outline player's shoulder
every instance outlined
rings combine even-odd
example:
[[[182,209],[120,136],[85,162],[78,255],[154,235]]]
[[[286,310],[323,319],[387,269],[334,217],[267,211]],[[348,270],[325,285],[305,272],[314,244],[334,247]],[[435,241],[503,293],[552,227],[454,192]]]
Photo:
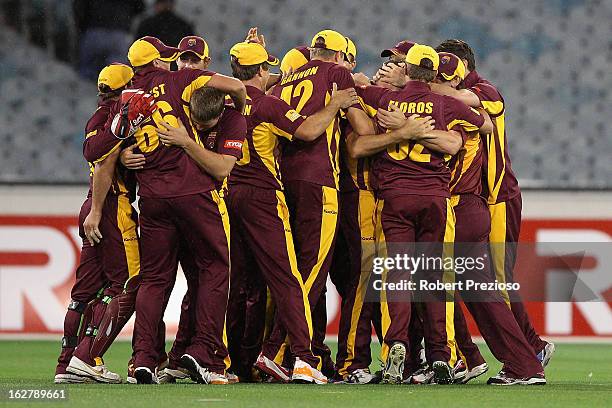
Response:
[[[240,118],[244,119],[244,117],[241,112],[240,112],[232,105],[225,105],[221,119],[225,121],[238,120],[240,120]]]
[[[328,71],[330,75],[339,75],[351,77],[351,72],[349,69],[342,65],[335,63],[328,62],[329,66],[328,67]]]
[[[477,81],[474,82],[468,89],[474,93],[482,100],[503,100],[503,96],[497,86],[488,80],[479,76],[478,75]]]
[[[169,72],[169,75],[175,80],[180,83],[181,81],[187,85],[195,80],[200,77],[205,76],[209,76],[207,77],[214,76],[215,72],[207,70],[193,69],[189,68],[186,68],[176,71]]]

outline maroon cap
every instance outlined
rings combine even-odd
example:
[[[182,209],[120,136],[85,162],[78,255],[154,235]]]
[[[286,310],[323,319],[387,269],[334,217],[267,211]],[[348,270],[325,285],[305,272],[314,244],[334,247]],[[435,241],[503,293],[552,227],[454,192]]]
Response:
[[[181,55],[186,52],[191,52],[197,55],[201,59],[208,57],[209,53],[208,45],[204,39],[198,36],[185,36],[180,42],[178,46]]]
[[[407,41],[402,41],[398,43],[393,47],[389,49],[386,49],[381,52],[381,57],[385,58],[390,56],[393,55],[400,55],[405,56],[408,52],[411,47],[416,44],[413,42],[409,41],[405,40]]]

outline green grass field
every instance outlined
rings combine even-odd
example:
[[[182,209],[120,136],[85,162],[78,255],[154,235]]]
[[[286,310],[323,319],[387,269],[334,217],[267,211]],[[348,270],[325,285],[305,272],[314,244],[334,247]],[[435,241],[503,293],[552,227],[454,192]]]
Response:
[[[68,402],[33,402],[28,405],[37,406],[121,407],[125,408],[163,406],[174,408],[192,407],[318,407],[322,406],[345,407],[397,407],[401,406],[436,407],[454,406],[467,407],[575,407],[580,406],[601,407],[612,406],[612,346],[604,344],[558,344],[557,351],[546,372],[549,385],[542,387],[494,387],[485,385],[487,376],[467,385],[448,386],[332,385],[321,386],[307,385],[243,384],[224,386],[210,386],[187,383],[156,386],[84,384],[59,387],[68,389]],[[60,342],[40,341],[0,341],[0,387],[2,394],[1,406],[28,406],[22,402],[7,402],[7,389],[39,388],[54,389],[53,378],[55,364]],[[108,353],[105,360],[110,369],[125,375],[125,367],[130,354],[130,343],[118,341]],[[481,348],[491,367],[489,374],[495,374],[500,367],[483,344]]]

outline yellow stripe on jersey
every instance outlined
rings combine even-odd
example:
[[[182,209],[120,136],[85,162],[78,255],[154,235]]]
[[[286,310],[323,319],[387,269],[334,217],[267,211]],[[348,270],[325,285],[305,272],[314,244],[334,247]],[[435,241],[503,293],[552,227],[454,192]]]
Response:
[[[206,86],[206,85],[212,77],[208,75],[201,75],[189,84],[184,90],[182,94],[182,98],[184,102],[189,103],[192,93],[196,90],[202,87]]]
[[[94,164],[97,163],[99,163],[103,161],[120,147],[122,143],[122,140],[119,140],[115,146],[108,152],[104,155],[95,161],[94,160]]]
[[[97,134],[97,130],[94,130],[87,133],[85,138],[88,139],[88,138],[93,136]]]
[[[460,119],[455,119],[448,124],[447,127],[448,130],[451,130],[454,126],[459,125],[464,128],[466,132],[469,132],[476,131],[480,128],[475,125],[467,121]]]
[[[270,123],[269,122],[269,127],[272,133],[285,138],[291,141],[292,139],[293,141],[293,135],[275,126],[274,124]]]
[[[282,190],[282,183],[279,177],[279,165],[274,154],[278,144],[277,138],[272,136],[273,131],[271,127],[272,125],[268,123],[261,123],[255,127],[252,132],[252,137],[253,147],[260,158],[262,162],[270,173],[279,184],[279,185]]]
[[[338,120],[337,115],[334,119],[325,130],[327,145],[328,153],[334,179],[334,184],[337,191],[339,188],[339,138],[340,138],[339,131],[336,127]],[[331,95],[326,91],[325,100],[325,105],[326,107],[331,99]],[[335,144],[336,149],[334,154],[331,149],[332,143]]]
[[[136,231],[137,226],[131,216],[133,210],[126,195],[117,195],[117,225],[122,237],[129,276],[130,278],[140,273],[140,258],[138,237]]]
[[[504,109],[504,103],[501,101],[481,101],[482,106],[487,113],[492,116],[496,116],[500,114]]]
[[[376,116],[377,114],[377,110],[373,107],[365,103],[364,99],[362,97],[358,97],[359,101],[359,102],[361,106],[368,116],[372,118]]]
[[[491,204],[495,204],[505,175],[506,167],[505,144],[505,115],[503,114],[494,118],[494,127],[497,132],[497,140],[499,144],[499,155],[497,152],[497,145],[495,142],[495,133],[488,134],[488,155],[487,176],[487,180],[489,192],[488,203]],[[498,178],[496,177],[497,169],[497,159],[498,155],[502,160],[501,167],[501,172]]]
[[[478,132],[474,132],[469,135],[465,143],[464,147],[466,151],[464,156],[461,161],[462,163],[458,161],[455,166],[451,173],[451,180],[455,180],[453,184],[450,187],[451,192],[458,185],[460,181],[463,176],[471,166],[475,158],[480,147],[480,135]],[[460,173],[456,180],[455,179],[457,168],[460,168]]]

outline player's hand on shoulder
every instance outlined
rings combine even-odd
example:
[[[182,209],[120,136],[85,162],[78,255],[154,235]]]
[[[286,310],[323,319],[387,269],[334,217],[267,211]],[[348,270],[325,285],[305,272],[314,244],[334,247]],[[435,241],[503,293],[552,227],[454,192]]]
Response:
[[[351,106],[359,103],[359,99],[356,92],[354,88],[349,88],[341,90],[337,90],[337,84],[333,82],[332,90],[332,94],[331,98],[334,102],[338,104],[339,108],[345,109]]]
[[[120,155],[120,160],[123,165],[127,168],[131,170],[138,170],[143,168],[146,161],[145,156],[140,153],[134,153],[134,150],[138,145],[135,143],[124,149],[122,151]]]
[[[370,85],[370,78],[367,77],[364,73],[360,72],[358,73],[353,73],[352,76],[356,86],[365,86]]]

